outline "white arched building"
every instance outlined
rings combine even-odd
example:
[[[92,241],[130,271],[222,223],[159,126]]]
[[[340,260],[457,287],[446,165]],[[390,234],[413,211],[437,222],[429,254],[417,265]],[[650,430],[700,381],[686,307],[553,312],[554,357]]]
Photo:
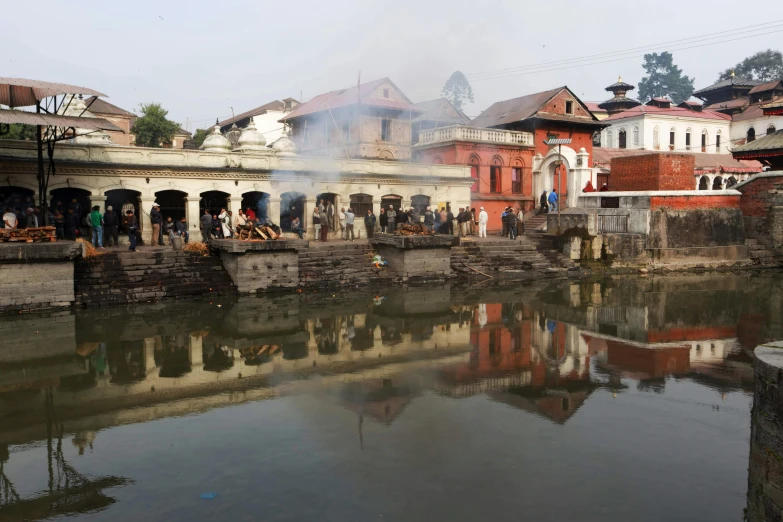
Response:
[[[731,116],[713,110],[704,110],[700,104],[688,102],[673,107],[669,100],[656,98],[647,103],[610,116],[601,122],[610,125],[601,131],[601,147],[627,149],[637,149],[655,151],[696,152],[729,154],[731,131]]]

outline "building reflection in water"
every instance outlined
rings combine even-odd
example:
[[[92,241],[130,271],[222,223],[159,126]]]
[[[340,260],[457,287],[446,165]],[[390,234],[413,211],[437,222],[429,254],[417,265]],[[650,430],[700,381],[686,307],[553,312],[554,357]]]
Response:
[[[9,460],[8,447],[42,440],[40,427],[45,425],[50,458],[77,484],[94,493],[95,505],[106,502],[101,489],[123,484],[122,479],[81,479],[58,451],[66,432],[80,454],[91,451],[103,428],[198,412],[227,405],[299,393],[332,395],[340,406],[356,414],[360,444],[366,420],[390,426],[415,399],[429,393],[456,400],[482,394],[494,401],[563,424],[574,416],[597,389],[621,394],[630,386],[641,392],[663,393],[671,379],[691,379],[722,394],[752,389],[751,343],[782,335],[780,300],[773,296],[781,284],[726,276],[674,282],[641,280],[538,285],[519,289],[411,289],[378,299],[362,295],[300,299],[296,297],[241,298],[218,307],[201,302],[138,307],[134,312],[67,314],[20,324],[6,341],[8,346],[34,345],[34,349],[0,352],[0,421],[0,443],[0,463]],[[7,506],[24,500],[13,496],[13,479],[0,474],[11,495],[2,497]],[[46,499],[59,490],[53,475]],[[30,336],[31,327],[44,333],[40,338]]]

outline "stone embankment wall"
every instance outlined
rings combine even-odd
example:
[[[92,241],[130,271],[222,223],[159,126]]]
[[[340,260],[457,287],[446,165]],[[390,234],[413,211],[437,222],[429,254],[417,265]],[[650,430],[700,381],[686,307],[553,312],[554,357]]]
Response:
[[[198,255],[172,251],[121,253],[112,252],[93,258],[78,260],[75,264],[75,299],[77,305],[94,306],[124,304],[157,300],[164,298],[221,295],[236,293],[236,288],[224,267],[219,257]]]
[[[756,522],[777,521],[783,519],[783,341],[760,346],[755,349],[754,372],[755,380],[754,399],[751,417],[751,431],[746,518],[747,522]]]
[[[742,194],[740,205],[743,214],[745,233],[747,238],[754,240],[754,244],[762,245],[766,250],[757,250],[755,257],[765,263],[780,262],[783,258],[783,172],[769,172],[753,176],[736,187]]]
[[[73,259],[81,255],[81,245],[72,243],[8,243],[0,244],[0,311],[7,312],[65,307],[72,305],[74,301],[74,272]]]
[[[323,288],[380,284],[388,285],[391,281],[390,275],[386,269],[376,269],[371,265],[374,252],[371,246],[366,243],[346,243],[329,244],[299,251],[299,286],[305,288]]]

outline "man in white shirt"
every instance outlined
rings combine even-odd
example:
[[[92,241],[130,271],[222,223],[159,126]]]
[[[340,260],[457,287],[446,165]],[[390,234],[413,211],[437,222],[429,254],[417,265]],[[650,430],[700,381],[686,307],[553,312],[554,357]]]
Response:
[[[478,217],[479,227],[479,237],[487,237],[486,233],[488,220],[488,215],[484,208],[485,207],[480,207],[479,218]]]
[[[17,221],[17,217],[11,210],[11,209],[6,207],[4,210],[3,220],[4,224],[4,228],[8,229],[12,229],[16,228]]]

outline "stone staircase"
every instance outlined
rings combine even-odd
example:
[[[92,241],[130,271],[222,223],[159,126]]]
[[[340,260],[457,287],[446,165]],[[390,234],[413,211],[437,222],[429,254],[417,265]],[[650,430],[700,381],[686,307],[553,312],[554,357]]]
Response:
[[[747,238],[745,241],[745,245],[749,247],[749,256],[754,265],[778,265],[783,263],[783,256],[777,255],[765,245],[756,239]]]
[[[366,284],[376,281],[385,279],[387,275],[384,269],[374,269],[371,263],[374,253],[371,246],[367,242],[356,243],[340,242],[340,243],[320,245],[301,251],[299,257],[299,282],[301,287],[309,287],[324,288],[340,286]]]
[[[547,221],[547,214],[537,214],[533,212],[530,212],[525,215],[525,230],[524,234],[527,235],[537,233],[539,228],[544,227]]]
[[[451,257],[451,265],[453,270],[458,273],[469,274],[497,272],[543,270],[553,266],[537,249],[536,243],[523,236],[516,240],[500,239],[493,239],[478,241],[467,240],[463,239],[460,246],[452,248]]]
[[[100,256],[77,261],[74,266],[75,304],[96,306],[125,304],[183,297],[228,295],[236,293],[236,288],[218,256],[204,256],[165,249],[152,252],[108,252]]]

